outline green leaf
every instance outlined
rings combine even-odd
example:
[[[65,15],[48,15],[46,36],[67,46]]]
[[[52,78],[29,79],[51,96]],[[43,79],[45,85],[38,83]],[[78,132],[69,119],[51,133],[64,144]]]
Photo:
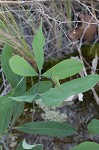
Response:
[[[76,146],[70,150],[98,150],[99,148],[99,144],[92,142],[84,142],[80,144],[77,146]]]
[[[36,97],[36,93],[37,85],[38,87],[38,93],[42,93],[48,90],[52,87],[52,82],[50,81],[43,81],[39,83],[39,86],[37,84],[36,84],[29,89],[23,96],[18,96],[16,97],[12,96],[14,97],[9,97],[9,98],[18,102],[24,102],[22,101],[26,102],[30,102],[30,103],[34,101]]]
[[[22,77],[19,76],[14,73],[11,69],[9,64],[9,60],[12,56],[12,48],[7,44],[6,44],[3,49],[2,51],[1,58],[1,63],[3,71],[7,79],[12,86],[13,88],[17,86],[17,85],[20,81]]]
[[[8,97],[15,96],[13,97],[18,96],[19,96],[23,95],[26,91],[26,79],[24,78],[25,79],[21,79],[21,80],[16,87],[12,90],[10,94],[8,94]],[[26,103],[22,102],[21,103],[19,102],[15,102],[14,100],[15,104],[14,107],[13,105],[14,109],[12,120],[12,124],[18,119],[23,112],[24,110],[24,104]]]
[[[63,61],[54,66],[43,74],[42,76],[48,77],[48,78],[52,77],[53,79],[54,76],[58,76],[59,79],[63,79],[69,77],[78,73],[83,69],[83,65],[80,61],[73,59],[66,59],[68,60],[63,60]]]
[[[9,95],[9,96],[13,96],[16,97],[14,96],[19,96],[23,95],[26,91],[26,79],[25,78],[21,80],[18,84],[11,92]],[[15,102],[13,115],[12,120],[12,124],[18,119],[23,112],[24,110],[24,104],[26,103],[23,102],[19,103],[21,102],[17,102],[13,101]]]
[[[24,110],[24,107],[25,103],[24,102],[22,103],[17,103],[14,108],[13,116],[12,120],[12,124],[20,117]]]
[[[19,96],[23,95],[26,91],[26,78],[22,78],[18,84],[13,90],[13,96]]]
[[[15,92],[17,90],[13,90],[9,93],[7,93],[9,94],[5,96],[1,96],[0,99],[0,112],[4,110],[6,110],[10,108],[11,110],[12,108],[13,107],[17,106],[18,102],[15,101],[10,98],[8,98],[14,96],[14,94],[17,95]],[[21,91],[20,90],[20,92],[21,92]]]
[[[0,112],[4,110],[7,110],[8,108],[12,109],[13,105],[14,107],[16,103],[18,103],[9,98],[8,94],[7,96],[0,97]]]
[[[21,141],[16,150],[25,150],[31,148],[30,146],[34,147],[33,148],[29,150],[43,150],[43,146],[40,144],[35,145],[35,147],[32,146],[34,145],[28,145],[28,148],[23,148],[24,143],[22,142],[24,141]]]
[[[25,82],[26,82],[24,78],[17,86],[18,87],[16,87],[9,93],[8,94],[8,95],[0,97],[0,112],[2,112],[3,119],[4,117],[3,115],[5,114],[5,118],[7,113],[8,115],[7,121],[8,120],[10,111],[14,110],[13,114],[13,118],[12,122],[16,121],[17,118],[18,120],[18,118],[22,113],[24,109],[24,103],[22,102],[21,104],[15,101],[14,101],[8,97],[12,96],[24,94],[26,90],[26,87]],[[8,113],[5,112],[8,110]],[[6,124],[7,126],[7,123]]]
[[[26,95],[32,95],[36,93],[37,86],[38,86],[38,93],[40,94],[47,91],[51,89],[52,85],[53,85],[51,81],[42,81],[39,83],[39,87],[38,84],[38,83],[32,86],[25,94]]]
[[[37,73],[30,65],[25,59],[17,55],[15,55],[10,59],[9,64],[10,62],[10,66],[13,72],[21,76],[25,76],[23,77],[30,76],[37,76],[38,74]]]
[[[9,124],[10,124],[11,118],[13,111],[13,107],[12,109],[8,109],[1,112],[0,119],[0,135],[4,134],[5,130],[7,129]]]
[[[9,98],[18,102],[24,102],[22,101],[26,102],[29,102],[30,103],[34,101],[36,96],[37,95],[32,95],[26,96],[22,95],[24,96],[11,97],[9,97]]]
[[[25,124],[24,124],[20,126],[19,126],[15,128],[23,132],[31,134],[47,135],[52,136],[56,136],[65,137],[71,135],[73,135],[75,132],[76,131],[74,127],[71,125],[63,123],[55,122],[33,122]]]
[[[62,84],[58,87],[53,88],[46,92],[41,94],[40,95],[42,99],[42,102],[50,106],[59,106],[63,101],[64,100],[69,97],[73,95],[85,92],[91,89],[92,88],[98,83],[99,79],[99,75],[88,75],[88,76],[80,78],[70,81],[66,82],[67,83]]]
[[[40,27],[35,36],[34,37],[32,45],[35,57],[38,68],[40,72],[41,72],[44,61],[44,50],[43,49],[45,42],[44,36],[42,30],[42,20],[41,22]]]
[[[9,95],[15,95],[13,96],[19,95],[23,95],[25,93],[26,89],[26,81],[25,77],[23,80],[22,77],[14,73],[11,68],[9,64],[9,60],[12,56],[12,48],[7,44],[6,44],[3,49],[2,52],[1,60],[3,71],[7,79],[10,83],[14,89],[11,91]],[[0,97],[0,111],[4,111],[5,113],[2,113],[3,116],[5,114],[5,118],[6,117],[6,112],[5,110],[12,110],[14,109],[14,115],[13,113],[14,120],[14,122],[16,118],[17,119],[21,114],[23,110],[22,107],[22,105],[25,105],[23,104],[19,104],[14,101],[13,101],[6,96],[7,97]],[[10,111],[8,113],[8,116],[10,112]],[[6,125],[7,127],[7,122]],[[20,107],[20,111],[19,109]],[[8,117],[9,119],[9,115]]]
[[[93,119],[88,125],[88,129],[90,132],[91,133],[95,135],[95,134],[99,134],[99,120],[95,119]]]

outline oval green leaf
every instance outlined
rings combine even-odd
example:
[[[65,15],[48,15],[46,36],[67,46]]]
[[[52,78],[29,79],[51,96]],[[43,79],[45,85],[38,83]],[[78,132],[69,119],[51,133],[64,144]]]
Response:
[[[36,94],[37,91],[39,94],[40,94],[45,92],[49,90],[50,90],[53,85],[51,81],[41,81],[38,86],[38,83],[37,83],[30,88],[25,94],[26,95],[31,95]],[[38,92],[37,90],[38,88]]]
[[[25,76],[23,77],[30,76],[37,76],[38,74],[37,73],[30,65],[25,59],[17,55],[15,55],[9,60],[10,66],[13,72],[21,76]]]
[[[1,63],[3,71],[7,79],[13,88],[15,88],[22,78],[22,77],[14,73],[11,69],[10,64],[9,66],[9,61],[12,56],[12,47],[10,45],[6,44],[3,48],[1,55]]]
[[[63,79],[69,77],[78,73],[83,69],[83,65],[80,61],[73,59],[66,59],[68,60],[63,60],[63,61],[54,66],[43,74],[42,76],[44,76],[50,78],[51,77],[52,79],[55,75],[56,76],[60,79]]]
[[[90,133],[95,134],[93,135],[99,134],[99,120],[95,119],[93,119],[88,125],[88,127],[87,127],[90,132]]]
[[[0,97],[0,112],[6,110],[10,108],[13,109],[11,108],[15,106],[16,102],[9,98],[9,97],[10,96],[4,96]]]
[[[70,81],[66,82],[67,83],[62,84],[58,87],[53,88],[46,92],[41,94],[40,95],[42,99],[42,102],[50,106],[59,106],[63,101],[64,100],[69,97],[73,95],[85,92],[89,90],[95,86],[99,81],[99,75],[88,75],[88,76],[80,78]]]
[[[31,134],[47,135],[52,136],[56,136],[65,137],[71,135],[73,135],[76,131],[74,127],[73,126],[66,123],[52,122],[48,121],[50,122],[33,122],[21,125],[15,128],[23,132]]]
[[[12,120],[12,124],[20,117],[24,110],[25,103],[24,102],[22,103],[16,103],[16,104],[14,108]]]
[[[70,150],[98,150],[99,148],[99,144],[92,142],[84,142],[75,147]]]
[[[6,131],[11,121],[11,119],[13,112],[13,107],[10,109],[8,109],[1,112],[0,117],[0,135],[3,135],[5,131],[5,129]]]
[[[38,68],[40,72],[41,72],[44,61],[44,50],[43,49],[45,42],[44,36],[42,30],[42,20],[41,22],[40,27],[35,36],[34,37],[32,45],[35,57]]]

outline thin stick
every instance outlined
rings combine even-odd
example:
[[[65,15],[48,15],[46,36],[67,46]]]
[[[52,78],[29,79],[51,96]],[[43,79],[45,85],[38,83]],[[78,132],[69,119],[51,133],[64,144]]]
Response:
[[[40,2],[49,1],[47,0],[35,0],[25,1],[21,0],[23,1],[19,0],[21,1],[17,0],[19,1],[0,1],[0,4],[22,4],[27,3]]]

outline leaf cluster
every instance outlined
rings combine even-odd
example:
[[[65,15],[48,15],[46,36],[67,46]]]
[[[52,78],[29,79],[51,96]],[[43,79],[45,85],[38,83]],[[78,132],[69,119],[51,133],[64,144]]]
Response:
[[[5,96],[0,97],[0,135],[4,136],[3,135],[10,132],[13,127],[15,123],[22,113],[23,113],[24,109],[25,102],[32,103],[34,103],[35,100],[42,99],[42,102],[51,107],[52,106],[60,106],[65,99],[73,95],[88,91],[89,90],[95,86],[99,81],[99,75],[95,74],[86,76],[86,77],[79,78],[60,84],[60,80],[63,79],[70,77],[80,72],[83,68],[83,64],[79,61],[74,59],[70,59],[64,60],[59,63],[48,70],[42,74],[42,70],[44,62],[44,49],[45,39],[42,30],[42,20],[40,26],[40,27],[35,36],[33,40],[32,47],[34,52],[36,63],[38,68],[38,72],[23,58],[17,55],[13,56],[12,49],[9,45],[5,45],[2,52],[1,60],[3,71],[12,88],[11,92],[9,93]],[[26,133],[33,134],[46,135],[64,137],[72,135],[76,132],[76,128],[74,126],[67,123],[62,123],[49,121],[47,122],[43,121],[45,122],[30,122],[13,128],[16,130],[19,130]],[[18,147],[17,150],[21,149],[42,150],[42,145],[31,145],[27,144],[25,140],[22,141]],[[26,78],[29,77],[35,77],[35,75],[38,79],[38,80],[36,84],[32,86],[31,87],[27,92],[26,87]],[[86,144],[82,144],[81,147],[86,146]],[[94,147],[98,145],[94,144],[93,144]],[[8,129],[8,127],[10,123],[10,127]],[[89,124],[89,129],[91,128]],[[1,141],[2,145],[4,144]],[[94,131],[92,132],[96,132],[98,131]],[[6,140],[2,141],[5,142]]]

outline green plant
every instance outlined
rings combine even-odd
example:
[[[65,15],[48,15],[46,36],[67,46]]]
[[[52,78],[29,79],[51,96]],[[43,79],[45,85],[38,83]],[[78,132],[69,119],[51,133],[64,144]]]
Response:
[[[94,150],[98,150],[99,148],[99,144],[92,142],[87,141],[85,142],[84,142],[73,148],[71,149],[74,150],[85,150],[83,149],[89,150],[87,149]]]
[[[22,113],[23,113],[24,109],[25,102],[32,103],[36,100],[41,99],[43,103],[51,107],[52,106],[59,106],[62,104],[63,100],[67,98],[72,95],[81,93],[89,90],[95,86],[98,83],[99,79],[99,75],[95,74],[80,78],[69,81],[65,83],[61,84],[61,80],[74,75],[80,72],[83,68],[83,64],[79,61],[74,59],[70,59],[64,60],[45,72],[43,73],[42,74],[42,70],[44,62],[44,51],[43,49],[45,42],[44,36],[42,30],[42,20],[40,26],[40,27],[33,40],[33,41],[32,45],[35,57],[36,63],[38,68],[38,72],[23,58],[17,55],[13,56],[12,52],[12,48],[7,44],[4,46],[1,57],[2,68],[5,75],[12,87],[12,90],[5,96],[0,97],[0,127],[1,143],[1,147],[7,147],[5,142],[8,137],[9,133],[13,130],[12,129],[21,131],[26,133],[33,134],[56,136],[64,137],[68,136],[73,135],[76,131],[75,127],[71,125],[66,123],[54,122],[53,121],[43,122],[31,122],[15,127],[15,123]],[[30,77],[29,76],[33,78],[36,76],[38,79],[37,83],[31,87],[27,92],[26,87],[26,77]],[[17,150],[22,149],[30,149],[35,150],[36,146],[27,144],[23,139],[17,149]],[[37,145],[37,146],[41,150],[42,150],[42,146],[41,145]]]
[[[74,150],[81,150],[85,149],[88,150],[86,149],[95,150],[99,149],[99,144],[98,144],[94,142],[85,141],[87,142],[84,142],[73,148],[71,149]],[[91,134],[95,135],[99,135],[99,120],[95,119],[93,119],[88,125],[88,127],[87,127]]]
[[[99,144],[98,144],[94,142],[84,142],[82,143],[76,147],[71,150],[79,150],[80,149],[81,150],[86,149],[95,150],[99,149]],[[99,120],[95,119],[93,119],[88,125],[88,127],[87,127],[91,134],[95,135],[99,135]]]

